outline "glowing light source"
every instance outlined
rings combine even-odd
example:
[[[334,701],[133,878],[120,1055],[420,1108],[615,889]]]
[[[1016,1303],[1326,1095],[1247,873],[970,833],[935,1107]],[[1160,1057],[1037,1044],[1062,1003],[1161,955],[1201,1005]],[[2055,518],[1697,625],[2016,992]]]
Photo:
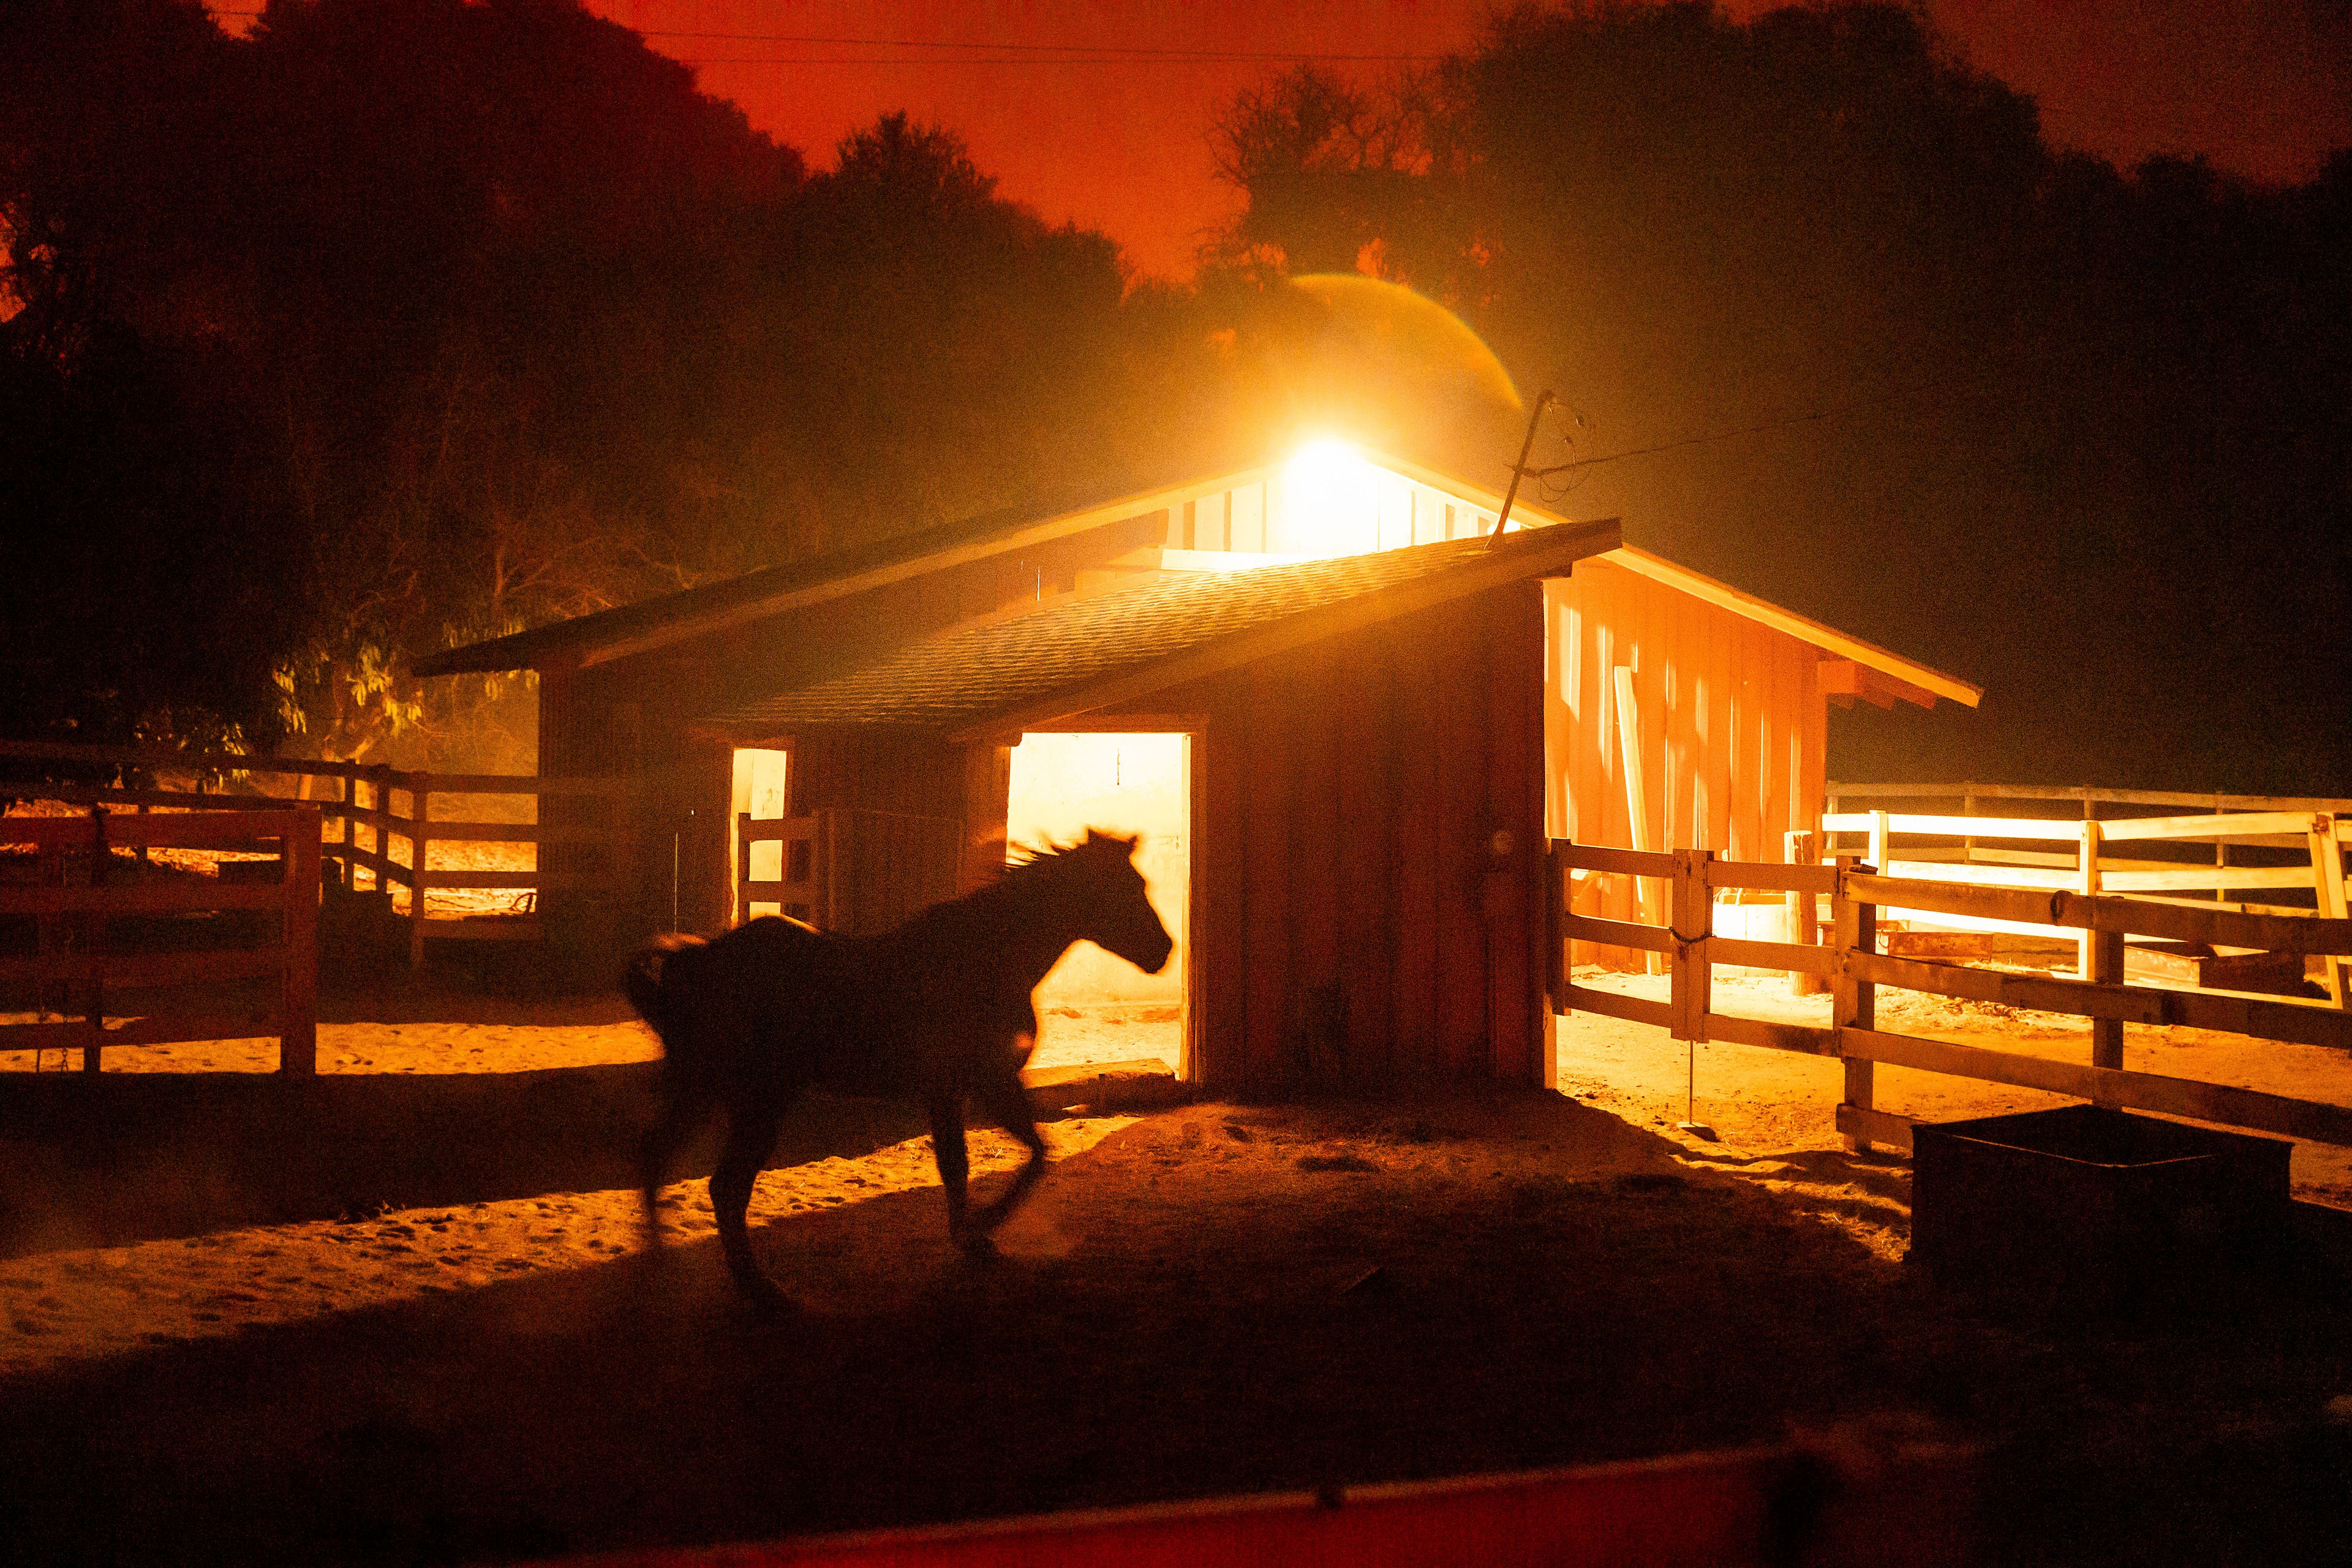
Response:
[[[1313,441],[1293,457],[1284,468],[1278,505],[1274,508],[1266,549],[1276,553],[1320,558],[1370,552],[1380,547],[1380,469],[1342,441],[1326,438]]]

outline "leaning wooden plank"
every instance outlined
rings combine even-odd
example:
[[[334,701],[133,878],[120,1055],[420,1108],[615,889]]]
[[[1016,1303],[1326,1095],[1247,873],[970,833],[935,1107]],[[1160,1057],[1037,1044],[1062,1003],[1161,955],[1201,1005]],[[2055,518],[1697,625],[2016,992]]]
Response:
[[[97,913],[124,916],[232,909],[273,909],[282,904],[283,891],[272,884],[222,883],[211,879],[192,878],[184,881],[89,888],[0,887],[0,914]]]
[[[1673,855],[1557,841],[1564,863],[1572,868],[1649,878],[1671,878],[1675,868]]]
[[[0,982],[29,981],[103,982],[111,986],[164,985],[275,973],[283,967],[287,957],[282,948],[217,952],[130,953],[119,952],[69,952],[0,958]]]
[[[1572,983],[1566,986],[1570,1011],[1598,1013],[1610,1016],[1666,1028],[1672,1026],[1672,1007],[1667,1002],[1589,988]]]
[[[2134,1071],[2102,1068],[1898,1035],[1849,1028],[1839,1031],[1841,1047],[1847,1055],[1888,1064],[2042,1090],[2124,1107],[2272,1132],[2338,1145],[2352,1145],[2352,1108]]]
[[[1835,1109],[1835,1130],[1848,1138],[1883,1146],[1907,1156],[1913,1152],[1912,1129],[1916,1124],[1915,1119],[1892,1112],[1842,1104]]]
[[[1669,952],[1673,945],[1673,935],[1662,927],[1570,912],[1563,917],[1565,932],[1570,939],[1659,952]]]
[[[1830,894],[1835,890],[1835,868],[1818,865],[1710,861],[1707,868],[1707,883],[1710,888],[1733,888],[1800,893]]]
[[[2352,953],[2352,921],[2247,914],[2168,902],[1908,879],[1856,872],[1846,879],[1851,896],[1880,905],[2010,921],[2026,924],[2107,930],[2225,946],[2308,953]]]
[[[2114,819],[2102,822],[2103,836],[2109,840],[2145,839],[2235,839],[2278,835],[2300,836],[2310,827],[2312,813],[2281,811],[2233,814]]]
[[[1723,1042],[1827,1057],[1838,1056],[1837,1036],[1833,1029],[1767,1021],[1710,1011],[1705,1020],[1705,1037],[1711,1042]]]
[[[1709,940],[1710,960],[1714,963],[1770,969],[1829,977],[1833,972],[1833,950],[1823,947],[1778,942],[1715,936]]]

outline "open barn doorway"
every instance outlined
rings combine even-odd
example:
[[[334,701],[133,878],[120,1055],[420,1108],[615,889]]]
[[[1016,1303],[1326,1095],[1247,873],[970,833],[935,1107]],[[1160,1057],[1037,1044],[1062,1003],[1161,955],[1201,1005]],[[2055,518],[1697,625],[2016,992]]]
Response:
[[[789,754],[782,750],[741,748],[733,751],[730,864],[738,868],[737,883],[780,883],[785,879],[785,858],[790,847],[784,841],[745,836],[747,824],[780,821],[787,815]],[[787,908],[783,902],[741,899],[734,918],[739,923],[760,916],[789,913],[803,920],[809,917],[805,908]]]
[[[1090,828],[1143,837],[1137,858],[1151,902],[1176,942],[1171,961],[1160,974],[1149,975],[1089,942],[1076,945],[1047,976],[1036,993],[1042,1029],[1034,1066],[1052,1067],[1155,1059],[1183,1075],[1191,974],[1192,795],[1194,736],[1180,732],[1026,732],[1012,755],[1008,805],[1008,844],[1074,843]]]

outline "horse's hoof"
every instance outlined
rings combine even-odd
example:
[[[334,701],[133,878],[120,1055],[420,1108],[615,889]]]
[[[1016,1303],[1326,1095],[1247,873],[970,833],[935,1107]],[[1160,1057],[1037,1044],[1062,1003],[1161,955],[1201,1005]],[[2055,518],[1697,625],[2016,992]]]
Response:
[[[752,1313],[763,1319],[775,1320],[796,1316],[802,1310],[797,1302],[772,1281],[761,1277],[738,1279],[738,1289],[745,1305]]]
[[[976,1262],[989,1262],[1001,1258],[1002,1254],[996,1243],[985,1230],[972,1230],[957,1237],[957,1243],[968,1259]]]

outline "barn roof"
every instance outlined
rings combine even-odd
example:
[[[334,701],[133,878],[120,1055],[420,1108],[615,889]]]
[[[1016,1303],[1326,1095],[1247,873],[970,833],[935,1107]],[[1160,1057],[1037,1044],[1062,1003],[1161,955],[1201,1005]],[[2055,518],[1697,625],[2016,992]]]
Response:
[[[947,731],[953,739],[997,734],[1125,701],[1325,638],[1517,580],[1566,574],[1575,562],[1613,548],[1621,537],[1614,520],[1510,534],[1493,543],[1466,539],[1371,553],[1229,571],[1171,573],[1139,585],[940,633],[861,668],[738,707],[700,725],[709,732],[746,741],[817,726],[884,724]]]
[[[1276,465],[1262,463],[1134,485],[1106,500],[1099,486],[1089,493],[1070,492],[610,610],[432,655],[416,661],[415,674],[430,676],[599,663],[625,658],[802,607],[847,596],[1004,552],[1026,549],[1176,506],[1193,498],[1267,475]],[[1852,690],[1875,700],[1892,695],[1930,707],[1938,697],[1975,707],[1983,694],[1979,687],[1645,552],[1626,545],[1609,553],[1610,562],[1798,638],[1851,664]],[[1499,512],[1504,496],[1496,488],[1382,451],[1365,447],[1366,459],[1400,476]],[[1536,529],[1578,528],[1521,498],[1512,511],[1513,523]]]
[[[493,672],[616,659],[787,611],[866,591],[1002,552],[1029,548],[1161,509],[1200,487],[1153,483],[1123,488],[1106,500],[1098,488],[1089,494],[1063,493],[720,581],[426,656],[413,667],[418,676]]]

